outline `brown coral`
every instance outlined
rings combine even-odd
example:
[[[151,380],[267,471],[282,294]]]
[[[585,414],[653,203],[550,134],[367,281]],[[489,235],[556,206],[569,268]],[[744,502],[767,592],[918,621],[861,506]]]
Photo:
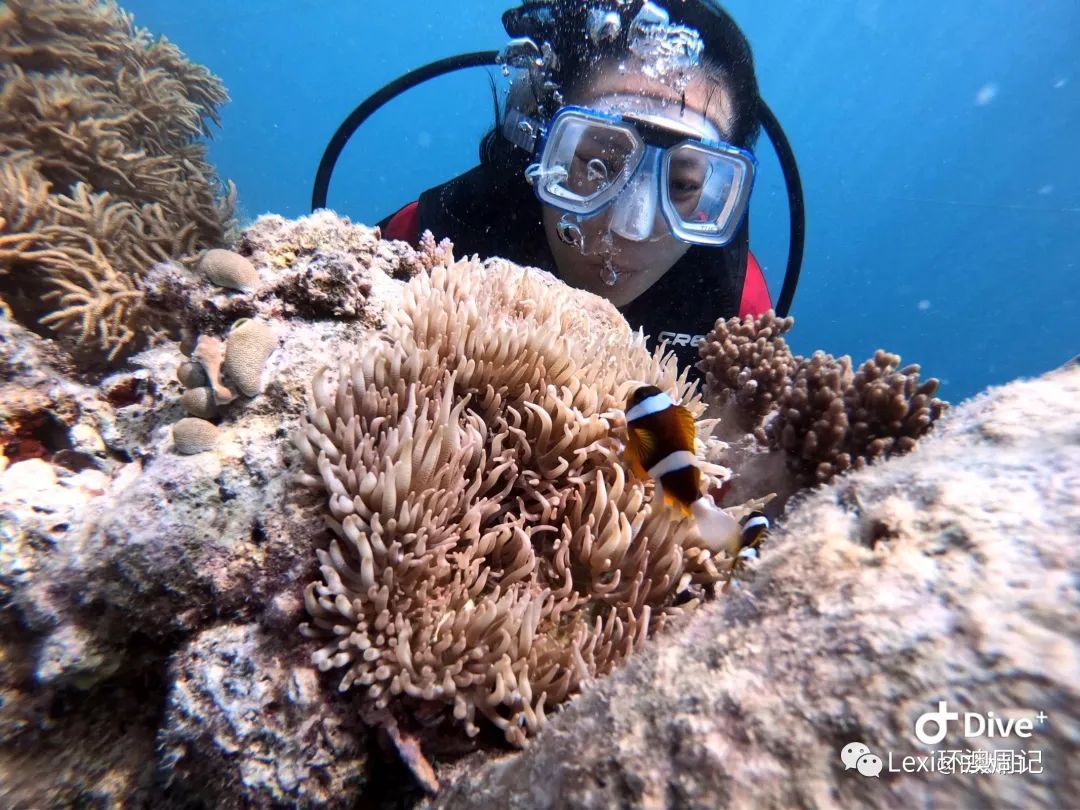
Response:
[[[140,279],[152,262],[187,256],[226,240],[232,224],[232,189],[224,198],[199,140],[227,97],[221,83],[204,68],[193,65],[166,39],[153,40],[111,1],[59,0],[47,4],[13,0],[0,8],[0,149],[4,165],[0,175],[0,291],[22,322],[38,322],[62,335],[87,359],[101,351],[111,360],[155,333],[144,307]]]
[[[701,346],[698,367],[705,375],[706,389],[721,391],[733,398],[738,407],[755,423],[773,408],[789,381],[797,363],[782,336],[792,328],[794,318],[779,318],[770,311],[757,318],[733,319],[718,322]]]
[[[204,419],[195,417],[184,417],[174,424],[172,430],[175,448],[178,453],[186,455],[197,454],[212,449],[217,443],[220,438],[220,431],[215,425]]]
[[[259,281],[258,274],[249,259],[229,250],[215,248],[206,252],[199,261],[198,270],[217,286],[244,291],[255,287]]]
[[[804,484],[824,483],[850,468],[857,469],[878,458],[909,452],[948,406],[933,395],[939,385],[936,379],[920,381],[920,366],[912,364],[901,369],[899,356],[879,350],[853,374],[849,357],[835,359],[819,351],[801,363],[792,383],[780,398],[776,419],[767,426],[765,433],[791,454],[793,464]]]
[[[264,321],[253,319],[242,319],[234,324],[229,333],[225,343],[224,358],[221,369],[238,390],[246,396],[252,397],[262,392],[262,376],[265,363],[277,345],[277,337],[273,327]]]
[[[819,350],[809,358],[792,355],[783,337],[793,324],[793,318],[778,319],[771,311],[761,316],[717,321],[701,348],[698,368],[705,372],[707,395],[735,401],[762,442],[786,452],[800,485],[824,483],[850,468],[858,468],[879,457],[908,452],[948,406],[933,396],[939,382],[935,379],[920,381],[918,364],[899,368],[900,357],[880,350],[853,373],[850,357],[835,358]]]
[[[544,713],[642,646],[670,614],[694,607],[700,594],[723,579],[689,524],[649,504],[645,486],[629,478],[610,435],[633,380],[648,382],[670,392],[698,417],[704,408],[670,357],[648,352],[608,301],[567,288],[544,274],[500,262],[462,262],[417,276],[405,287],[404,306],[386,336],[368,337],[351,365],[317,375],[307,419],[293,439],[312,474],[306,481],[327,491],[335,538],[319,555],[322,577],[305,591],[311,622],[303,631],[320,645],[313,658],[322,670],[342,669],[341,690],[360,685],[366,717],[387,726],[420,712],[426,719],[460,723],[471,736],[484,717],[519,745],[543,723]]]

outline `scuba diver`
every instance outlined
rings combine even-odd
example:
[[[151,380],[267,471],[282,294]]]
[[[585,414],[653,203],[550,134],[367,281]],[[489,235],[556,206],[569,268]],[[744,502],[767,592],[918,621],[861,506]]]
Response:
[[[681,367],[695,367],[699,345],[718,318],[762,314],[773,303],[760,266],[749,249],[747,210],[757,165],[752,150],[763,122],[781,157],[792,209],[792,246],[780,307],[785,315],[794,291],[802,249],[802,212],[797,170],[778,123],[760,98],[749,43],[731,17],[711,0],[598,0],[527,0],[502,14],[503,25],[513,40],[497,55],[505,74],[516,67],[503,113],[481,143],[479,166],[427,192],[379,223],[383,236],[416,244],[424,230],[451,240],[458,255],[497,256],[550,271],[567,283],[608,298],[636,328],[675,351]],[[342,125],[321,166],[312,203],[322,208],[333,160],[362,119],[400,90],[396,89],[363,114]]]

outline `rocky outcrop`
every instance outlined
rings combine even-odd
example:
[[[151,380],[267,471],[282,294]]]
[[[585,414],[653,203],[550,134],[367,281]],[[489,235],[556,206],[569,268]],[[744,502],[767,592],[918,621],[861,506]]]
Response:
[[[1076,759],[1080,730],[1080,598],[1076,580],[1080,557],[1080,365],[996,389],[958,407],[913,453],[853,473],[791,507],[783,528],[768,544],[754,579],[729,598],[697,613],[558,714],[522,754],[441,770],[445,789],[430,807],[578,808],[999,807],[1065,807],[1080,791]],[[1042,774],[896,773],[906,756],[923,757],[938,749],[1040,751]],[[1029,738],[964,739],[957,721],[938,745],[922,745],[914,735],[915,721],[944,699],[950,711],[1014,718],[1046,713]],[[884,769],[876,779],[845,768],[839,751],[856,740],[883,758]]]
[[[329,359],[348,359],[361,330],[381,330],[401,313],[404,279],[445,265],[449,253],[431,241],[418,253],[326,212],[294,222],[268,217],[247,232],[245,246],[261,282],[251,289],[206,294],[206,280],[177,266],[158,265],[155,289],[188,318],[186,342],[165,341],[101,382],[83,381],[55,345],[0,317],[0,806],[225,807],[408,805],[419,794],[407,769],[440,782],[439,806],[869,806],[983,804],[1049,806],[1079,792],[1070,763],[1080,731],[1077,727],[1077,527],[1080,523],[1080,369],[1075,367],[995,390],[950,412],[915,451],[846,475],[827,488],[796,496],[758,566],[715,600],[713,590],[676,602],[663,631],[610,675],[582,677],[582,693],[556,712],[522,752],[511,754],[488,724],[473,738],[436,724],[431,704],[418,699],[387,731],[386,751],[361,720],[364,694],[311,665],[318,646],[303,638],[304,586],[320,576],[318,551],[336,565],[326,526],[326,500],[295,485],[302,455],[287,438],[307,410],[312,378]],[[852,741],[899,756],[924,753],[911,733],[915,718],[941,698],[960,711],[1043,711],[1051,718],[1026,743],[988,746],[1042,751],[1044,774],[1010,777],[882,773],[877,779],[844,770],[838,751]],[[173,428],[183,416],[182,393],[210,382],[188,359],[198,335],[219,335],[243,316],[273,324],[277,344],[266,359],[256,395],[217,405],[214,447],[189,456],[178,453]],[[311,280],[325,294],[317,316],[289,305]],[[362,264],[364,275],[341,287],[328,265]],[[586,302],[578,328],[593,329],[604,306]],[[537,300],[510,300],[525,313]]]

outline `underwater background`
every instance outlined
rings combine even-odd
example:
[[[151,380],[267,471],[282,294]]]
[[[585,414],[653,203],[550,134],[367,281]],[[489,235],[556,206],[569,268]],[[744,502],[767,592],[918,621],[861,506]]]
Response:
[[[851,0],[733,0],[725,4],[753,45],[762,94],[784,126],[800,165],[807,209],[806,256],[793,308],[792,350],[806,353],[816,348],[861,359],[884,345],[942,380],[942,395],[955,401],[996,383],[1050,369],[1080,352],[1078,275],[1080,244],[1080,4],[1067,0],[1030,3]],[[236,181],[244,223],[267,211],[294,218],[308,212],[315,170],[326,143],[344,117],[365,97],[400,75],[433,60],[467,51],[498,49],[508,40],[499,19],[512,0],[401,1],[377,4],[305,0],[247,2],[124,0],[137,24],[164,35],[222,78],[231,95],[208,153],[221,175]],[[327,204],[352,220],[372,224],[429,188],[476,164],[478,141],[494,120],[486,71],[475,68],[429,82],[391,103],[369,120],[351,140],[334,173]],[[786,195],[776,158],[764,135],[757,148],[761,168],[751,210],[751,247],[765,268],[774,299],[780,290],[787,249]]]

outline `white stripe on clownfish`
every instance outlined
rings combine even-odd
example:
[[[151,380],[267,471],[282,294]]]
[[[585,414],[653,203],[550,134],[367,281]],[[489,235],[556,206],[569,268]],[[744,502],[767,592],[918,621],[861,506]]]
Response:
[[[649,474],[654,480],[658,480],[663,476],[691,466],[698,466],[698,460],[695,454],[685,450],[671,452],[647,470]]]
[[[743,525],[745,534],[749,535],[755,530],[760,528],[766,530],[770,529],[770,522],[764,514],[750,515]]]
[[[625,416],[627,423],[631,423],[637,420],[666,410],[675,404],[666,393],[661,392],[643,400],[632,407],[626,412]]]

